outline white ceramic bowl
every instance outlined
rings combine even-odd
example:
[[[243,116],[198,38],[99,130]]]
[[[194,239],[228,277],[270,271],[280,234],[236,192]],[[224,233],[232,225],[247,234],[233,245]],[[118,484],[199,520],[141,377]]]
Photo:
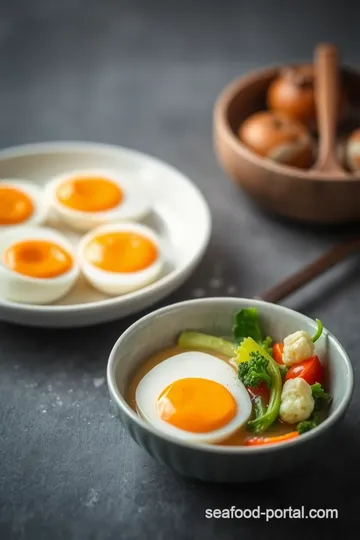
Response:
[[[114,170],[121,176],[122,172],[128,181],[139,175],[152,198],[153,210],[142,223],[153,229],[160,239],[165,258],[162,273],[155,282],[139,290],[120,296],[110,297],[92,288],[85,279],[79,279],[73,289],[64,297],[53,305],[27,305],[0,299],[0,320],[34,326],[67,327],[83,326],[118,319],[139,311],[159,301],[171,293],[186,281],[201,260],[209,242],[211,231],[211,215],[207,204],[202,194],[192,182],[178,170],[154,158],[126,148],[102,144],[74,142],[59,142],[28,145],[0,151],[0,162],[1,176],[9,178],[25,178],[42,187],[53,177],[69,170],[98,169]],[[53,226],[68,238],[76,248],[82,235],[78,232],[70,229],[50,215],[47,225]]]
[[[183,442],[157,430],[140,418],[127,403],[124,397],[129,379],[134,369],[153,353],[174,344],[181,330],[196,330],[217,335],[228,335],[231,328],[233,314],[239,309],[252,306],[258,307],[264,332],[279,340],[299,329],[314,333],[316,326],[315,322],[301,314],[283,307],[256,300],[232,298],[209,298],[198,300],[192,300],[168,306],[147,315],[128,328],[118,340],[113,348],[108,362],[107,379],[110,394],[122,422],[134,440],[159,462],[186,476],[208,481],[221,482],[249,482],[281,475],[290,469],[302,465],[309,460],[321,460],[321,450],[333,434],[333,430],[346,411],[352,395],[354,382],[352,365],[344,349],[332,334],[325,330],[317,345],[318,351],[326,362],[329,381],[329,391],[333,397],[329,417],[318,427],[296,439],[266,447],[244,447],[216,446]]]

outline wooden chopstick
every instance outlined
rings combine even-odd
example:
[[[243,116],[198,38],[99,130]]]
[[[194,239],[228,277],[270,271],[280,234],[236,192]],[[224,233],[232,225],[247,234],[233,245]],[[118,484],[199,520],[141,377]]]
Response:
[[[354,238],[340,243],[332,248],[310,264],[277,284],[263,293],[254,298],[269,302],[276,303],[288,296],[294,293],[299,289],[343,260],[348,256],[360,250],[360,236]]]

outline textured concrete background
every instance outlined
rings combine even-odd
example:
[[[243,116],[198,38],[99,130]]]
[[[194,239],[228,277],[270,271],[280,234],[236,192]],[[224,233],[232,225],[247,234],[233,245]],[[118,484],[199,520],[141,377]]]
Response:
[[[322,230],[288,224],[261,213],[227,180],[216,164],[211,142],[211,110],[217,94],[228,81],[251,68],[281,61],[311,58],[313,45],[319,40],[332,40],[339,44],[346,62],[359,62],[358,33],[359,7],[344,9],[345,3],[324,1],[295,3],[286,1],[218,2],[202,1],[177,3],[157,1],[34,0],[0,2],[0,146],[64,138],[117,143],[156,155],[185,171],[201,188],[213,211],[214,227],[211,244],[202,264],[189,281],[166,302],[189,298],[195,294],[248,296],[258,293],[312,259],[352,229]],[[320,533],[326,538],[355,538],[348,529],[357,524],[359,495],[355,491],[360,479],[357,467],[360,449],[359,398],[357,391],[339,437],[310,470],[272,483],[235,487],[206,485],[179,478],[157,464],[133,443],[112,415],[104,379],[107,356],[118,334],[135,318],[90,329],[41,331],[0,323],[0,540],[84,540],[190,538],[304,538]],[[346,346],[359,372],[358,306],[360,299],[359,259],[353,258],[288,300],[286,304],[324,321]],[[259,504],[265,507],[294,507],[339,508],[339,521],[296,522],[278,521],[266,525],[263,521],[209,521],[204,519],[204,508],[253,507]]]

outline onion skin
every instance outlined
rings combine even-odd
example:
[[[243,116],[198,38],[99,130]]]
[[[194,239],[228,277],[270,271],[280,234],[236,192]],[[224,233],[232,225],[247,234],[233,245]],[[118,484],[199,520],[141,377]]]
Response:
[[[280,163],[301,168],[307,168],[311,166],[313,159],[313,145],[310,133],[304,125],[291,119],[284,114],[271,111],[263,111],[254,114],[246,119],[240,127],[238,131],[238,136],[242,143],[255,153],[262,157],[267,158]]]

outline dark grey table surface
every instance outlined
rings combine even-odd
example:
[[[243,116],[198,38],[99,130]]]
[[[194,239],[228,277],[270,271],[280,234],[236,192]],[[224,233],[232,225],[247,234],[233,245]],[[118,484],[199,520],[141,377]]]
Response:
[[[133,147],[160,157],[186,172],[203,191],[213,214],[213,236],[204,260],[189,281],[166,302],[190,298],[195,294],[248,296],[256,294],[309,261],[347,234],[350,229],[317,229],[290,224],[264,214],[229,182],[216,164],[211,141],[211,109],[218,93],[228,81],[249,69],[281,61],[309,58],[317,40],[332,40],[339,44],[346,62],[359,61],[358,36],[359,7],[344,9],[344,2],[229,2],[193,2],[62,0],[13,1],[1,2],[0,33],[1,82],[0,87],[0,146],[59,139],[103,141]],[[108,354],[116,338],[135,318],[88,329],[60,330],[29,329],[0,322],[0,540],[84,540],[190,538],[301,538],[321,534],[328,538],[357,538],[359,518],[360,399],[357,390],[339,435],[309,469],[282,479],[256,485],[234,486],[209,485],[184,479],[161,467],[136,445],[113,416],[104,377]],[[320,317],[346,346],[358,374],[360,278],[360,259],[349,260],[288,300],[286,304],[314,317]],[[240,508],[284,508],[289,506],[339,509],[339,520],[296,521],[286,520],[205,520],[205,508],[226,508],[234,505]]]

